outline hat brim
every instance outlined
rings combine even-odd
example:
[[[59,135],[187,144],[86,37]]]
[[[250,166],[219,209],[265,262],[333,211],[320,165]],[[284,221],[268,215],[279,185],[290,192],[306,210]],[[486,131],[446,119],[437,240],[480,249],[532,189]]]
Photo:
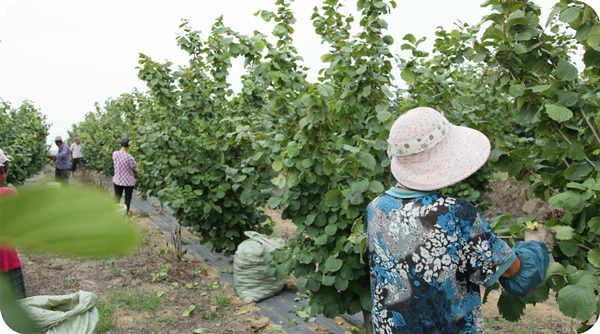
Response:
[[[411,189],[427,191],[440,189],[462,181],[474,173],[484,165],[490,154],[491,146],[487,137],[482,133],[474,129],[459,126],[451,125],[448,135],[434,147],[424,152],[403,157],[393,157],[391,163],[391,171],[396,180],[402,185]]]

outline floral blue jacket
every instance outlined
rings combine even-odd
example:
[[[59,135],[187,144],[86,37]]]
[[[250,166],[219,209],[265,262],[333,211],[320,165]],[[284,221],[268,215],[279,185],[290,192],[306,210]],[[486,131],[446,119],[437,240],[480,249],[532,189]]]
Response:
[[[436,193],[403,192],[393,188],[372,201],[367,208],[366,224],[370,266],[372,301],[372,322],[375,333],[484,333],[481,304],[480,285],[491,286],[515,262],[516,256],[508,245],[493,234],[488,224],[479,214],[475,207],[467,201],[443,196]]]

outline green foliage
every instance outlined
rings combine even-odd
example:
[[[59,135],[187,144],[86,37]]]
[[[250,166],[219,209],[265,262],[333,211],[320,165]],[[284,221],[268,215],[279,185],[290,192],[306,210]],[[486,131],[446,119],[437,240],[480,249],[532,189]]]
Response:
[[[132,250],[139,243],[139,235],[122,215],[118,214],[112,198],[105,193],[83,188],[56,186],[41,186],[21,189],[18,196],[7,197],[0,199],[0,224],[1,228],[0,243],[28,251],[45,251],[57,254],[93,257],[120,255]],[[0,311],[7,324],[20,333],[39,333],[35,326],[17,303],[17,299],[11,284],[5,275],[0,275]]]
[[[104,301],[99,301],[97,306],[99,317],[98,323],[96,327],[96,333],[104,333],[112,330],[115,326],[113,320],[114,306]]]
[[[365,238],[349,238],[354,230],[363,233],[363,211],[370,200],[392,184],[388,168],[389,161],[385,153],[387,133],[395,114],[391,109],[391,74],[393,57],[389,48],[390,38],[384,34],[387,24],[382,18],[396,3],[379,1],[358,1],[360,28],[357,37],[351,37],[351,24],[354,18],[345,16],[338,10],[342,5],[340,1],[325,1],[321,8],[315,8],[312,18],[315,30],[331,50],[321,58],[328,64],[315,84],[305,82],[301,69],[290,67],[280,74],[298,81],[301,88],[288,95],[290,83],[285,81],[271,81],[273,89],[272,101],[286,101],[278,110],[269,111],[278,114],[283,123],[295,122],[299,125],[294,130],[284,126],[274,129],[272,145],[273,167],[279,175],[272,182],[284,191],[279,195],[273,195],[269,203],[283,209],[283,218],[290,218],[298,227],[295,237],[289,241],[286,248],[276,252],[273,257],[278,264],[278,272],[295,274],[300,289],[309,293],[312,312],[333,316],[342,313],[354,313],[363,310],[370,310],[369,270],[361,258],[365,247]],[[290,25],[294,22],[290,15],[287,1],[278,1],[278,23]],[[277,45],[290,52],[272,60],[283,61],[297,57],[289,39],[282,36]]]
[[[18,108],[14,108],[7,102],[0,100],[0,141],[0,147],[11,160],[11,164],[7,179],[7,183],[20,184],[30,177],[39,172],[44,165],[47,158],[48,148],[46,141],[49,126],[44,115],[29,101],[24,101]]]
[[[249,37],[238,34],[223,25],[219,18],[213,26],[210,36],[206,40],[200,39],[200,33],[191,29],[186,23],[182,24],[183,34],[177,38],[180,47],[191,56],[188,65],[172,71],[169,63],[159,64],[144,55],[140,56],[139,77],[147,83],[151,100],[140,106],[134,138],[139,147],[135,152],[139,158],[141,172],[139,176],[139,183],[145,195],[153,195],[169,205],[180,222],[198,232],[204,242],[210,242],[214,250],[232,253],[243,239],[243,232],[247,230],[270,232],[270,226],[263,224],[265,217],[257,208],[267,201],[270,185],[265,189],[270,174],[269,165],[261,162],[266,158],[254,153],[253,149],[256,144],[256,132],[246,124],[245,110],[228,99],[232,93],[227,81],[228,71],[232,58],[243,57],[246,61],[247,66],[254,66],[254,61],[260,54],[266,42],[260,34]]]
[[[154,312],[160,309],[160,297],[153,293],[146,294],[142,292],[136,291],[118,291],[112,295],[110,299],[111,299],[113,303],[122,307],[125,309],[133,311],[149,311]]]
[[[67,254],[79,256],[98,256],[121,255],[128,253],[137,246],[139,239],[137,232],[119,213],[112,197],[104,193],[92,189],[76,187],[63,187],[51,185],[21,189],[19,195],[3,198],[0,202],[0,244],[14,245],[24,250],[37,251],[46,251],[58,254]],[[33,206],[37,210],[30,210]]]
[[[563,211],[547,218],[545,224],[556,231],[559,244],[552,253],[559,262],[553,265],[546,281],[524,299],[503,293],[498,306],[506,319],[518,320],[527,304],[545,301],[550,289],[558,292],[561,311],[582,321],[599,311],[586,302],[584,307],[573,307],[573,300],[585,290],[590,300],[597,300],[597,273],[600,224],[599,172],[600,140],[596,129],[600,124],[600,63],[598,15],[584,2],[565,0],[558,2],[545,28],[540,25],[540,8],[530,1],[488,0],[484,5],[492,12],[484,18],[485,27],[460,23],[451,32],[439,27],[432,52],[420,50],[423,40],[410,33],[399,39],[385,34],[385,16],[397,4],[393,1],[357,0],[359,25],[353,25],[355,17],[342,14],[342,0],[324,0],[311,17],[316,34],[329,46],[317,82],[310,82],[292,38],[295,20],[289,1],[275,0],[276,10],[255,13],[274,26],[270,37],[258,32],[249,37],[226,28],[219,17],[205,39],[184,21],[177,43],[189,56],[189,63],[175,69],[170,62],[159,63],[141,54],[137,75],[148,85],[148,93],[123,96],[106,104],[105,110],[91,114],[71,132],[88,140],[88,152],[99,160],[91,165],[105,173],[110,173],[110,148],[125,132],[133,138],[133,153],[140,164],[139,186],[144,196],[155,196],[169,205],[181,223],[192,227],[217,250],[232,252],[242,238],[242,231],[267,229],[260,207],[280,208],[284,219],[291,219],[298,227],[295,237],[272,255],[278,277],[294,273],[300,289],[310,297],[310,311],[330,316],[370,309],[369,272],[365,262],[364,209],[370,200],[393,184],[385,151],[388,129],[399,114],[416,106],[431,106],[443,112],[453,123],[478,129],[490,137],[493,149],[487,166],[461,184],[443,190],[444,194],[466,198],[483,208],[489,201],[484,195],[494,172],[502,172],[531,185],[528,196],[542,198]],[[492,223],[496,233],[511,236],[510,242],[523,237],[523,223],[536,217],[520,217],[515,224],[501,216]],[[239,57],[245,60],[241,91],[234,95],[228,79],[232,59]],[[397,39],[403,54],[397,58],[406,89],[393,89],[394,56],[389,49]],[[578,70],[573,56],[578,45],[584,52],[584,70]]]
[[[493,73],[493,81],[489,84],[504,101],[502,107],[504,115],[502,124],[511,126],[507,128],[496,128],[500,137],[495,143],[495,148],[502,151],[495,166],[516,178],[531,184],[530,196],[536,196],[563,210],[559,215],[548,215],[545,224],[555,230],[559,245],[553,249],[553,255],[560,262],[550,265],[547,280],[543,283],[557,292],[560,311],[583,322],[597,314],[598,286],[598,272],[592,265],[597,265],[598,221],[594,216],[600,207],[597,194],[600,189],[597,170],[600,139],[597,134],[599,98],[598,82],[600,65],[596,60],[595,35],[590,33],[599,24],[598,16],[591,7],[580,1],[563,0],[557,3],[544,29],[539,23],[540,9],[532,2],[490,0],[485,3],[494,11],[484,19],[491,24],[480,39],[471,44],[478,55],[473,58],[477,65]],[[574,52],[577,45],[585,51],[584,62],[586,66],[581,73],[574,65]],[[522,308],[523,302],[506,298],[498,306],[508,312]],[[521,229],[514,225],[507,229],[497,224],[505,233],[517,238],[521,236]],[[487,123],[483,123],[483,131],[492,132]],[[510,313],[510,319],[517,319],[519,315]]]

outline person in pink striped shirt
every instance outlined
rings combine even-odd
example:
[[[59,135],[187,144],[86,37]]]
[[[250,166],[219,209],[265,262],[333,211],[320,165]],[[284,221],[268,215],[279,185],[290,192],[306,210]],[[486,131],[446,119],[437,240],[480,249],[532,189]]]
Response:
[[[0,245],[0,273],[6,273],[13,284],[16,291],[21,297],[25,297],[25,288],[20,259],[17,253],[14,249],[8,248]],[[6,181],[7,174],[10,162],[2,150],[0,148],[0,197],[7,196],[16,195],[16,193],[13,189],[6,187],[1,187]]]
[[[131,154],[128,153],[130,146],[129,139],[126,138],[121,141],[121,149],[112,153],[112,157],[114,165],[114,170],[113,183],[116,197],[120,203],[120,201],[124,191],[125,195],[125,203],[127,211],[127,214],[129,214],[133,190],[135,183],[135,173],[140,173],[136,161]]]

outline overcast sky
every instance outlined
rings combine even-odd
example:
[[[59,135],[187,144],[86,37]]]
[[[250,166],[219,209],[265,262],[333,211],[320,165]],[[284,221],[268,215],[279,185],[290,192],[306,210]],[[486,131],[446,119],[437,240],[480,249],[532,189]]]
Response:
[[[81,121],[86,112],[93,110],[94,102],[117,96],[134,88],[144,90],[145,86],[137,77],[136,67],[139,53],[144,53],[156,60],[169,60],[179,65],[186,62],[185,54],[177,47],[175,39],[181,19],[187,18],[195,29],[208,32],[216,17],[223,15],[225,24],[242,33],[251,34],[255,29],[269,34],[273,26],[252,15],[259,9],[274,9],[274,0],[221,0],[217,1],[191,0],[152,1],[141,0],[68,1],[64,0],[0,0],[0,98],[17,105],[24,99],[32,100],[47,116],[51,125],[50,138],[59,135],[65,136],[71,124]],[[481,0],[426,0],[412,1],[398,0],[399,5],[387,19],[391,35],[395,38],[394,51],[399,50],[401,37],[408,32],[418,37],[427,36],[430,42],[437,25],[449,28],[458,20],[476,24],[490,9],[480,7]],[[314,32],[310,19],[312,8],[320,2],[316,0],[297,0],[292,6],[297,19],[295,36],[295,43],[314,77],[321,66],[320,57],[326,50]],[[542,20],[546,19],[554,0],[537,0],[543,11]],[[348,11],[355,12],[355,1],[347,0]],[[600,0],[587,0],[590,4]],[[234,69],[233,73],[239,73],[240,69]]]

